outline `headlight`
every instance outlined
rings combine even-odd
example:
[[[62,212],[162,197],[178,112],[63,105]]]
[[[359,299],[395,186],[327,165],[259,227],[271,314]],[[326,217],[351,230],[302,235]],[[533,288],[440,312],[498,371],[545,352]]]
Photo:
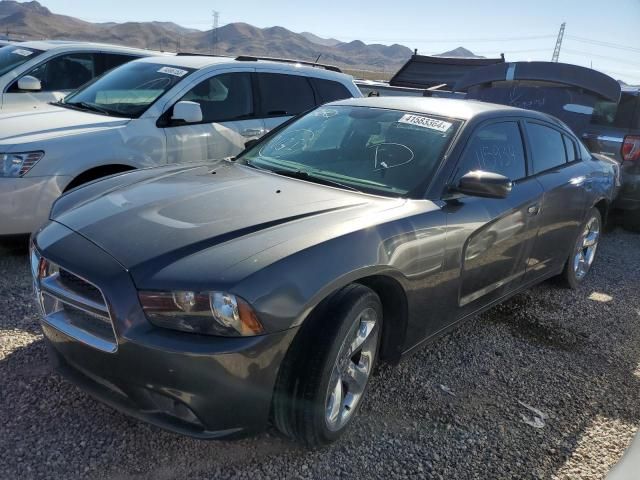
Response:
[[[264,330],[252,309],[245,301],[231,294],[222,292],[206,292],[176,291],[174,292],[139,292],[139,298],[145,313],[150,322],[161,327],[188,332],[213,335],[228,336],[249,336],[262,334]]]
[[[0,176],[5,177],[22,177],[44,156],[44,152],[40,151],[35,152],[15,153],[0,154]]]

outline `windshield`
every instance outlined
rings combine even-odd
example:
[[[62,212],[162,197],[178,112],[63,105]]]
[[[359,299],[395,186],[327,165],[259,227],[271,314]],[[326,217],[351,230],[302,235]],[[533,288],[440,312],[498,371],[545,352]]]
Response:
[[[407,196],[426,185],[440,162],[450,142],[460,125],[460,121],[427,114],[414,114],[409,112],[365,107],[337,106],[324,106],[310,113],[289,125],[273,137],[266,140],[247,152],[239,161],[248,165],[285,174],[295,174],[302,178],[315,179],[369,192],[393,196]]]
[[[191,73],[194,69],[172,67],[156,63],[134,61],[114,69],[80,90],[68,96],[60,105],[99,112],[110,115],[134,118],[138,117],[148,109],[157,99]]]
[[[43,51],[19,46],[7,46],[0,48],[0,75],[3,75],[21,65],[43,53]]]

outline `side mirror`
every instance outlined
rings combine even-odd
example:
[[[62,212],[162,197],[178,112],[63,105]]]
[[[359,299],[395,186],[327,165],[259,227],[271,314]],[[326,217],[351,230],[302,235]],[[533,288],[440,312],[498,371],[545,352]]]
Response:
[[[199,103],[190,101],[180,101],[174,105],[171,120],[190,124],[191,123],[197,123],[203,121],[203,115],[201,107]]]
[[[42,91],[42,86],[40,80],[32,76],[28,75],[23,77],[18,80],[18,89],[22,91]]]
[[[506,198],[512,190],[513,184],[510,179],[502,175],[490,172],[478,170],[469,172],[459,179],[458,185],[455,187],[455,191],[466,195],[478,197],[500,199]]]

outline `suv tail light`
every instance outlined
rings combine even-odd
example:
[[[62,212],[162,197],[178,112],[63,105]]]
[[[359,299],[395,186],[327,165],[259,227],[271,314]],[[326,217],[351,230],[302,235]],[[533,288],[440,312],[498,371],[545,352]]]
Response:
[[[624,138],[623,145],[621,151],[621,155],[624,161],[640,161],[640,136],[636,135],[629,135]]]

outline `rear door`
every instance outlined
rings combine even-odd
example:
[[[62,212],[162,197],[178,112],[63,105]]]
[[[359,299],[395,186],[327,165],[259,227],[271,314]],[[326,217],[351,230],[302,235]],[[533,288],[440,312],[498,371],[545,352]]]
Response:
[[[274,70],[262,69],[256,72],[256,81],[259,98],[258,105],[258,114],[264,121],[265,129],[269,131],[294,116],[311,109],[321,102],[316,101],[316,95],[313,90],[310,78],[300,75],[292,75],[281,72],[274,68]]]
[[[168,163],[193,162],[215,160],[236,155],[243,150],[246,141],[260,137],[265,131],[264,122],[256,114],[252,81],[252,69],[229,69],[201,80],[177,101],[190,101],[200,103],[204,119],[198,124],[173,124],[166,119],[167,126],[164,128],[167,140]],[[172,106],[165,115],[170,118]]]
[[[527,120],[526,125],[528,144],[531,155],[531,168],[535,179],[540,183],[544,190],[541,207],[538,213],[540,226],[537,238],[528,263],[527,281],[533,280],[546,274],[560,270],[566,261],[576,238],[579,227],[584,219],[587,199],[587,191],[592,185],[591,172],[579,157],[578,146],[571,136],[559,129],[547,124]]]
[[[474,131],[449,183],[455,185],[460,177],[471,171],[480,170],[501,174],[509,178],[514,182],[512,191],[506,199],[491,199],[461,196],[456,202],[449,202],[445,209],[448,213],[447,227],[451,238],[451,245],[456,245],[463,241],[460,284],[458,295],[459,317],[475,311],[507,294],[520,286],[526,271],[527,260],[537,233],[537,218],[535,214],[541,202],[543,190],[539,182],[527,176],[526,152],[523,141],[522,124],[517,120],[511,119],[483,124]]]

